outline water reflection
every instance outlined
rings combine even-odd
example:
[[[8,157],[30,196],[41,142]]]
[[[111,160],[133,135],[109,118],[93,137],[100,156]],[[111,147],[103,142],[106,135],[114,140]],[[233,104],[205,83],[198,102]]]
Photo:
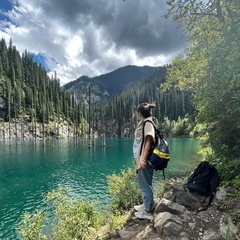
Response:
[[[55,141],[46,141],[45,147],[41,142],[37,142],[36,146],[30,141],[25,141],[21,144],[17,144],[5,142],[0,142],[0,187],[1,191],[0,198],[0,240],[16,239],[16,234],[15,229],[21,220],[24,212],[27,211],[33,212],[37,207],[44,207],[43,197],[47,192],[57,188],[60,183],[65,188],[72,189],[71,196],[78,198],[88,198],[98,201],[101,206],[105,206],[109,199],[107,191],[107,180],[106,176],[119,172],[124,168],[132,167],[133,156],[132,155],[132,139],[128,138],[110,138],[106,140],[106,147],[101,147],[101,139],[97,139],[95,145],[89,150],[87,138],[80,140],[77,144],[73,141],[69,142],[65,140]],[[192,158],[199,148],[199,142],[193,139],[169,139],[169,143],[171,152],[171,159],[168,167],[166,171],[166,178],[181,175],[194,159]],[[155,172],[155,182],[162,181],[162,172]]]

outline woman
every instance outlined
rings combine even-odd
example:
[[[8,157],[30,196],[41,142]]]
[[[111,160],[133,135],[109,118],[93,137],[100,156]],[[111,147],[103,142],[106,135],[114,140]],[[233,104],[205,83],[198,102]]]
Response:
[[[155,132],[153,124],[152,111],[156,104],[142,103],[137,108],[137,116],[140,121],[137,126],[135,132],[135,138],[138,143],[136,154],[136,160],[138,179],[139,184],[143,197],[143,205],[133,206],[136,211],[135,216],[140,219],[147,219],[152,220],[153,216],[152,217],[151,211],[154,202],[153,199],[153,190],[152,186],[153,172],[153,168],[147,164],[148,157],[152,146],[155,140]],[[143,126],[144,128],[144,137],[143,134]],[[147,121],[145,120],[150,120],[151,122]]]

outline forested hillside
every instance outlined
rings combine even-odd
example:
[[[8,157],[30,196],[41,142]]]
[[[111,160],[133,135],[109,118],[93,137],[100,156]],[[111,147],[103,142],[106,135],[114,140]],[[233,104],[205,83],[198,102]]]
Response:
[[[240,46],[239,42],[240,36],[240,0],[226,1],[215,0],[211,1],[179,1],[167,1],[169,6],[169,12],[166,16],[178,21],[185,27],[185,35],[189,42],[189,46],[173,61],[168,77],[168,87],[174,86],[181,90],[192,91],[198,112],[198,124],[204,136],[205,154],[204,158],[209,159],[214,162],[222,173],[223,180],[229,179],[233,179],[238,186],[238,197],[240,192],[239,189],[240,178],[239,174],[240,166],[240,82]]]
[[[78,101],[88,102],[88,109],[90,117],[88,119],[92,132],[109,136],[128,136],[133,134],[137,121],[135,112],[138,104],[142,102],[153,102],[157,105],[154,114],[158,126],[163,128],[164,132],[168,134],[172,133],[176,135],[188,135],[194,129],[194,108],[192,102],[192,98],[190,93],[186,91],[181,91],[176,88],[172,88],[167,91],[163,91],[162,86],[166,79],[167,70],[170,66],[156,67],[147,67],[127,66],[94,78],[82,77],[73,82],[66,84],[63,88],[73,93],[76,97]],[[178,121],[179,130],[173,131],[172,130]],[[115,86],[114,91],[108,91]],[[105,95],[107,91],[107,98]]]
[[[128,65],[130,66],[125,66],[117,69],[109,73],[94,77],[91,78],[86,76],[82,76],[74,81],[68,83],[63,86],[63,89],[75,94],[76,97],[80,100],[84,100],[88,99],[88,93],[89,87],[91,84],[91,92],[94,97],[95,101],[104,100],[110,100],[113,96],[122,92],[126,89],[130,87],[135,83],[149,76],[158,69],[156,67],[144,66],[143,67]]]
[[[163,92],[162,85],[166,80],[166,75],[168,67],[159,67],[152,75],[132,85],[132,87],[113,97],[114,98],[105,104],[97,107],[94,111],[98,121],[93,120],[92,118],[94,129],[101,129],[103,134],[104,133],[122,136],[132,134],[137,123],[136,112],[137,105],[142,102],[153,102],[157,105],[154,114],[157,125],[162,127],[167,134],[171,132],[170,128],[174,128],[174,123],[175,123],[186,116],[189,116],[183,121],[186,126],[181,126],[181,132],[178,132],[177,135],[188,135],[194,126],[194,109],[191,100],[191,93],[184,91],[180,91],[174,88],[173,88],[168,91]],[[168,124],[173,126],[166,126],[163,124]],[[100,123],[102,127],[98,127]],[[184,132],[185,129],[188,132]]]
[[[26,51],[21,55],[10,40],[8,47],[3,38],[0,43],[0,82],[1,86],[0,93],[0,105],[1,123],[0,134],[2,138],[9,139],[14,135],[14,139],[19,139],[24,138],[24,131],[31,131],[34,138],[51,137],[61,137],[60,135],[79,137],[90,133],[95,135],[104,134],[108,136],[127,136],[132,135],[137,122],[135,115],[135,111],[138,104],[144,101],[155,102],[157,107],[154,114],[158,123],[169,133],[174,126],[174,122],[179,121],[188,115],[188,118],[183,120],[181,131],[178,131],[178,135],[187,135],[193,129],[193,118],[189,128],[189,116],[192,116],[194,112],[191,102],[191,95],[186,91],[181,91],[176,88],[172,88],[168,91],[163,93],[161,85],[165,82],[167,70],[168,66],[162,67],[146,67],[127,66],[107,74],[90,79],[86,75],[62,88],[56,74],[50,78],[43,67],[34,61],[32,55]],[[107,92],[108,98],[101,97]]]
[[[61,89],[59,80],[55,75],[51,78],[47,75],[46,70],[40,65],[33,61],[32,55],[26,51],[21,55],[11,41],[8,47],[4,39],[0,40],[0,80],[1,116],[1,121],[10,123],[7,130],[3,127],[4,134],[8,134],[10,138],[10,131],[14,131],[11,123],[21,122],[22,124],[27,122],[40,123],[42,128],[41,130],[41,134],[57,134],[58,129],[58,125],[53,125],[56,127],[49,128],[47,129],[45,124],[49,124],[51,122],[58,124],[65,121],[71,125],[77,121],[83,120],[87,117],[84,114],[85,105],[77,103],[71,94]],[[36,132],[33,123],[31,130]],[[19,133],[18,139],[20,136],[24,133]],[[75,115],[77,111],[79,115]],[[17,133],[15,129],[15,131],[15,136]],[[76,110],[81,109],[81,111]]]

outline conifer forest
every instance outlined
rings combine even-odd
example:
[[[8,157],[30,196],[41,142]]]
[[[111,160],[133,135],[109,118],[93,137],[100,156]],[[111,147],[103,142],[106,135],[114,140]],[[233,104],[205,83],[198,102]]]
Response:
[[[0,46],[0,85],[1,83],[0,96],[2,104],[1,111],[2,135],[11,136],[7,131],[14,131],[18,139],[24,138],[24,130],[17,129],[16,124],[19,123],[23,126],[27,121],[35,137],[58,137],[61,135],[59,132],[63,126],[67,127],[68,136],[81,137],[93,132],[95,135],[118,136],[131,136],[137,123],[135,113],[137,105],[141,102],[156,102],[156,110],[154,114],[159,124],[166,120],[175,121],[186,116],[192,116],[194,112],[193,104],[191,102],[191,94],[186,91],[181,91],[174,87],[169,91],[162,91],[161,87],[166,80],[166,75],[168,66],[159,67],[152,75],[144,79],[141,79],[130,87],[123,91],[111,96],[108,101],[94,100],[94,96],[91,95],[91,84],[89,83],[89,92],[86,101],[77,98],[76,94],[68,92],[62,88],[56,74],[50,77],[42,66],[34,61],[32,55],[26,51],[21,55],[11,41],[8,43],[3,39],[1,39]],[[39,132],[37,135],[37,128]]]
[[[189,44],[169,65],[159,67],[149,76],[131,84],[122,91],[112,95],[106,100],[94,97],[91,91],[93,86],[89,83],[88,97],[84,99],[74,90],[73,92],[65,91],[55,73],[50,78],[42,66],[33,61],[32,55],[26,51],[21,55],[11,41],[7,43],[3,38],[0,42],[0,100],[1,104],[0,115],[1,124],[0,135],[9,139],[13,136],[10,132],[14,132],[16,139],[24,139],[24,131],[20,131],[27,124],[34,137],[61,137],[64,127],[65,135],[77,138],[93,135],[98,136],[132,136],[137,122],[135,111],[138,104],[142,102],[156,102],[154,113],[156,123],[167,136],[190,136],[202,138],[207,157],[212,157],[224,172],[228,171],[227,177],[234,177],[236,171],[239,167],[240,141],[240,72],[239,68],[240,56],[240,15],[239,0],[227,1],[191,1],[180,0],[178,1],[167,1],[168,7],[168,12],[165,17],[178,21],[184,28],[184,36]]]

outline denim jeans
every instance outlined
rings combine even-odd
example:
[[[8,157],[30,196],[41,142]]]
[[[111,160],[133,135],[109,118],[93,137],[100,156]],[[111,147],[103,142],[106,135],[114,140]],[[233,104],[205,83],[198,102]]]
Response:
[[[152,207],[154,202],[153,197],[153,186],[152,188],[153,173],[154,169],[147,164],[146,168],[138,171],[138,179],[140,188],[143,196],[143,200],[144,206],[146,211],[150,211]]]

